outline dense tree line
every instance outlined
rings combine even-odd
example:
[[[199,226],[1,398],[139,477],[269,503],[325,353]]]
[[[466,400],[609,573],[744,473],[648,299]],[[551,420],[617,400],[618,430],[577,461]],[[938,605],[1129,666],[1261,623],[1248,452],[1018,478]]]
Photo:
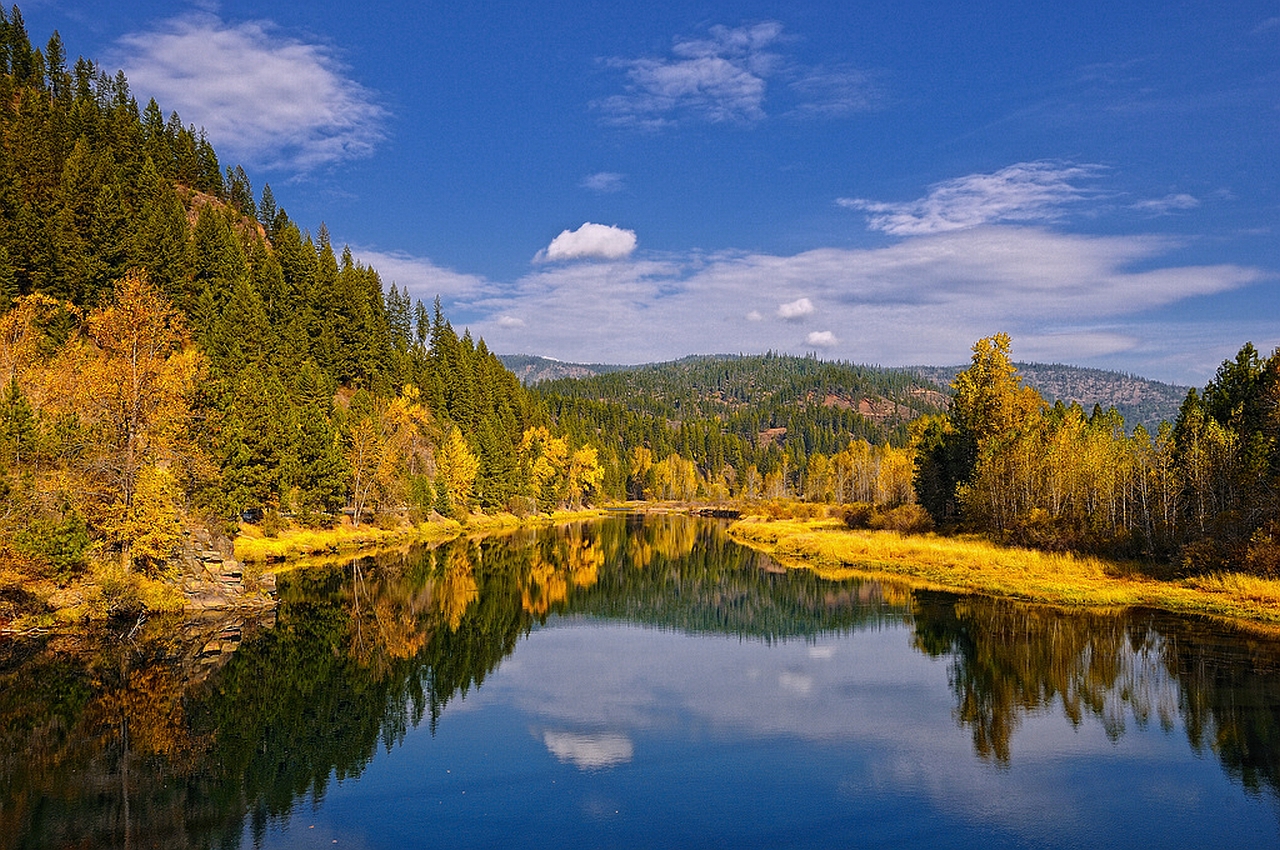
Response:
[[[916,422],[916,488],[921,502],[940,523],[958,523],[1021,543],[1171,559],[1191,571],[1226,566],[1266,575],[1280,574],[1280,349],[1265,359],[1247,343],[1234,360],[1225,362],[1202,392],[1190,390],[1174,423],[1163,423],[1154,434],[1139,425],[1130,434],[1118,412],[1097,407],[1088,415],[1078,405],[1050,404],[1023,383],[1009,358],[1010,339],[1005,334],[978,341],[969,367],[957,377],[950,412]]]
[[[595,443],[604,469],[603,491],[614,498],[644,499],[807,498],[817,502],[876,501],[895,503],[910,499],[910,459],[903,449],[908,440],[908,421],[921,414],[939,411],[942,394],[907,372],[768,353],[756,356],[698,357],[579,379],[565,379],[539,384],[536,392],[548,415],[580,441]]]

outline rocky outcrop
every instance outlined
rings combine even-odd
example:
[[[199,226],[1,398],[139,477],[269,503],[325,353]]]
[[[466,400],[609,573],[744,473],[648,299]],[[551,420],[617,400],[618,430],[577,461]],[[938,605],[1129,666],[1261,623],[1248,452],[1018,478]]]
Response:
[[[182,588],[188,610],[214,610],[238,608],[269,608],[276,604],[276,587],[274,574],[257,565],[248,568],[233,557],[230,539],[202,527],[193,527],[181,556]]]

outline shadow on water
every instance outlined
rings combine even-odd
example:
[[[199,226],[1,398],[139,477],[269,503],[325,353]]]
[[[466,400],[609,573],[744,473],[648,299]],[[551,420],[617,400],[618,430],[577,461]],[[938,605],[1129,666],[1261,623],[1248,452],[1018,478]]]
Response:
[[[134,634],[59,637],[0,644],[0,847],[88,846],[236,847],[248,822],[256,836],[309,800],[322,800],[331,782],[361,774],[380,749],[391,750],[422,723],[434,730],[450,702],[480,687],[525,636],[554,618],[588,618],[771,643],[892,627],[909,629],[916,650],[948,661],[957,722],[971,731],[976,756],[1003,767],[1016,758],[1016,730],[1029,714],[1058,705],[1073,724],[1097,716],[1114,739],[1130,725],[1184,726],[1192,749],[1214,755],[1249,790],[1280,796],[1280,652],[1273,642],[1228,633],[1217,626],[1160,613],[1072,614],[989,599],[909,590],[873,581],[828,582],[806,571],[785,571],[765,556],[732,543],[717,523],[680,517],[628,517],[562,529],[456,542],[280,576],[280,607],[260,620],[152,621]]]

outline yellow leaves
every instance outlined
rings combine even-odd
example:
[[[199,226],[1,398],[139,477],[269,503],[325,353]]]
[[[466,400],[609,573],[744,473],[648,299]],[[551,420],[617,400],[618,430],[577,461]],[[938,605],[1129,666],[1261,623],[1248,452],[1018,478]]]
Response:
[[[437,487],[443,485],[448,493],[451,505],[457,510],[465,512],[469,506],[475,481],[479,471],[479,461],[471,450],[460,430],[454,426],[437,451],[436,459],[437,467]]]
[[[575,506],[581,506],[587,497],[598,489],[605,475],[596,448],[587,445],[572,450],[567,438],[553,436],[547,428],[538,426],[526,430],[521,441],[519,454],[529,487],[541,510],[549,511],[566,502]]]
[[[585,494],[597,490],[604,477],[604,470],[599,462],[596,447],[584,446],[573,452],[569,462],[568,479],[569,497],[572,505],[582,505]]]
[[[690,501],[696,497],[700,481],[697,469],[694,463],[678,454],[674,453],[653,466],[652,471],[651,497],[656,499]]]
[[[346,460],[351,478],[353,521],[358,526],[371,499],[383,506],[403,501],[403,470],[418,445],[423,430],[432,421],[428,410],[420,404],[418,390],[413,387],[406,387],[401,395],[389,401],[369,399],[368,406],[358,413],[354,409],[348,424]]]
[[[49,342],[45,330],[64,318],[78,320],[79,312],[74,306],[38,293],[19,298],[14,307],[0,318],[0,379],[6,384],[14,376],[24,385],[28,383],[28,374],[37,365],[49,358],[54,352],[48,350]],[[26,386],[27,392],[39,407],[41,400]]]
[[[179,489],[168,470],[149,465],[139,472],[133,500],[129,508],[122,532],[123,542],[136,562],[154,569],[163,564],[178,551],[182,542],[182,526],[179,509]]]

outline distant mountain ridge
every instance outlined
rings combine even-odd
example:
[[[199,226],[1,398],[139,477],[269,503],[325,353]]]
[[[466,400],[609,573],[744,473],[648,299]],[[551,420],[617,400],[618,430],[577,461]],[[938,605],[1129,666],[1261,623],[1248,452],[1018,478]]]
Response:
[[[637,367],[622,365],[569,363],[564,361],[534,355],[514,354],[512,355],[498,355],[500,362],[526,386],[530,386],[551,380],[566,378],[586,378]]]
[[[1190,387],[1164,383],[1126,373],[1060,364],[1020,363],[1015,364],[1025,383],[1033,387],[1051,403],[1060,399],[1067,403],[1078,403],[1088,412],[1097,404],[1105,409],[1114,406],[1131,428],[1139,423],[1152,432],[1164,421],[1173,422]],[[662,364],[626,365],[573,363],[531,355],[498,355],[501,362],[528,386],[563,379],[584,379],[611,373],[652,368]],[[948,392],[955,375],[967,366],[912,366],[899,371],[910,372]],[[738,360],[742,355],[698,355],[672,362],[680,363],[689,360]]]

